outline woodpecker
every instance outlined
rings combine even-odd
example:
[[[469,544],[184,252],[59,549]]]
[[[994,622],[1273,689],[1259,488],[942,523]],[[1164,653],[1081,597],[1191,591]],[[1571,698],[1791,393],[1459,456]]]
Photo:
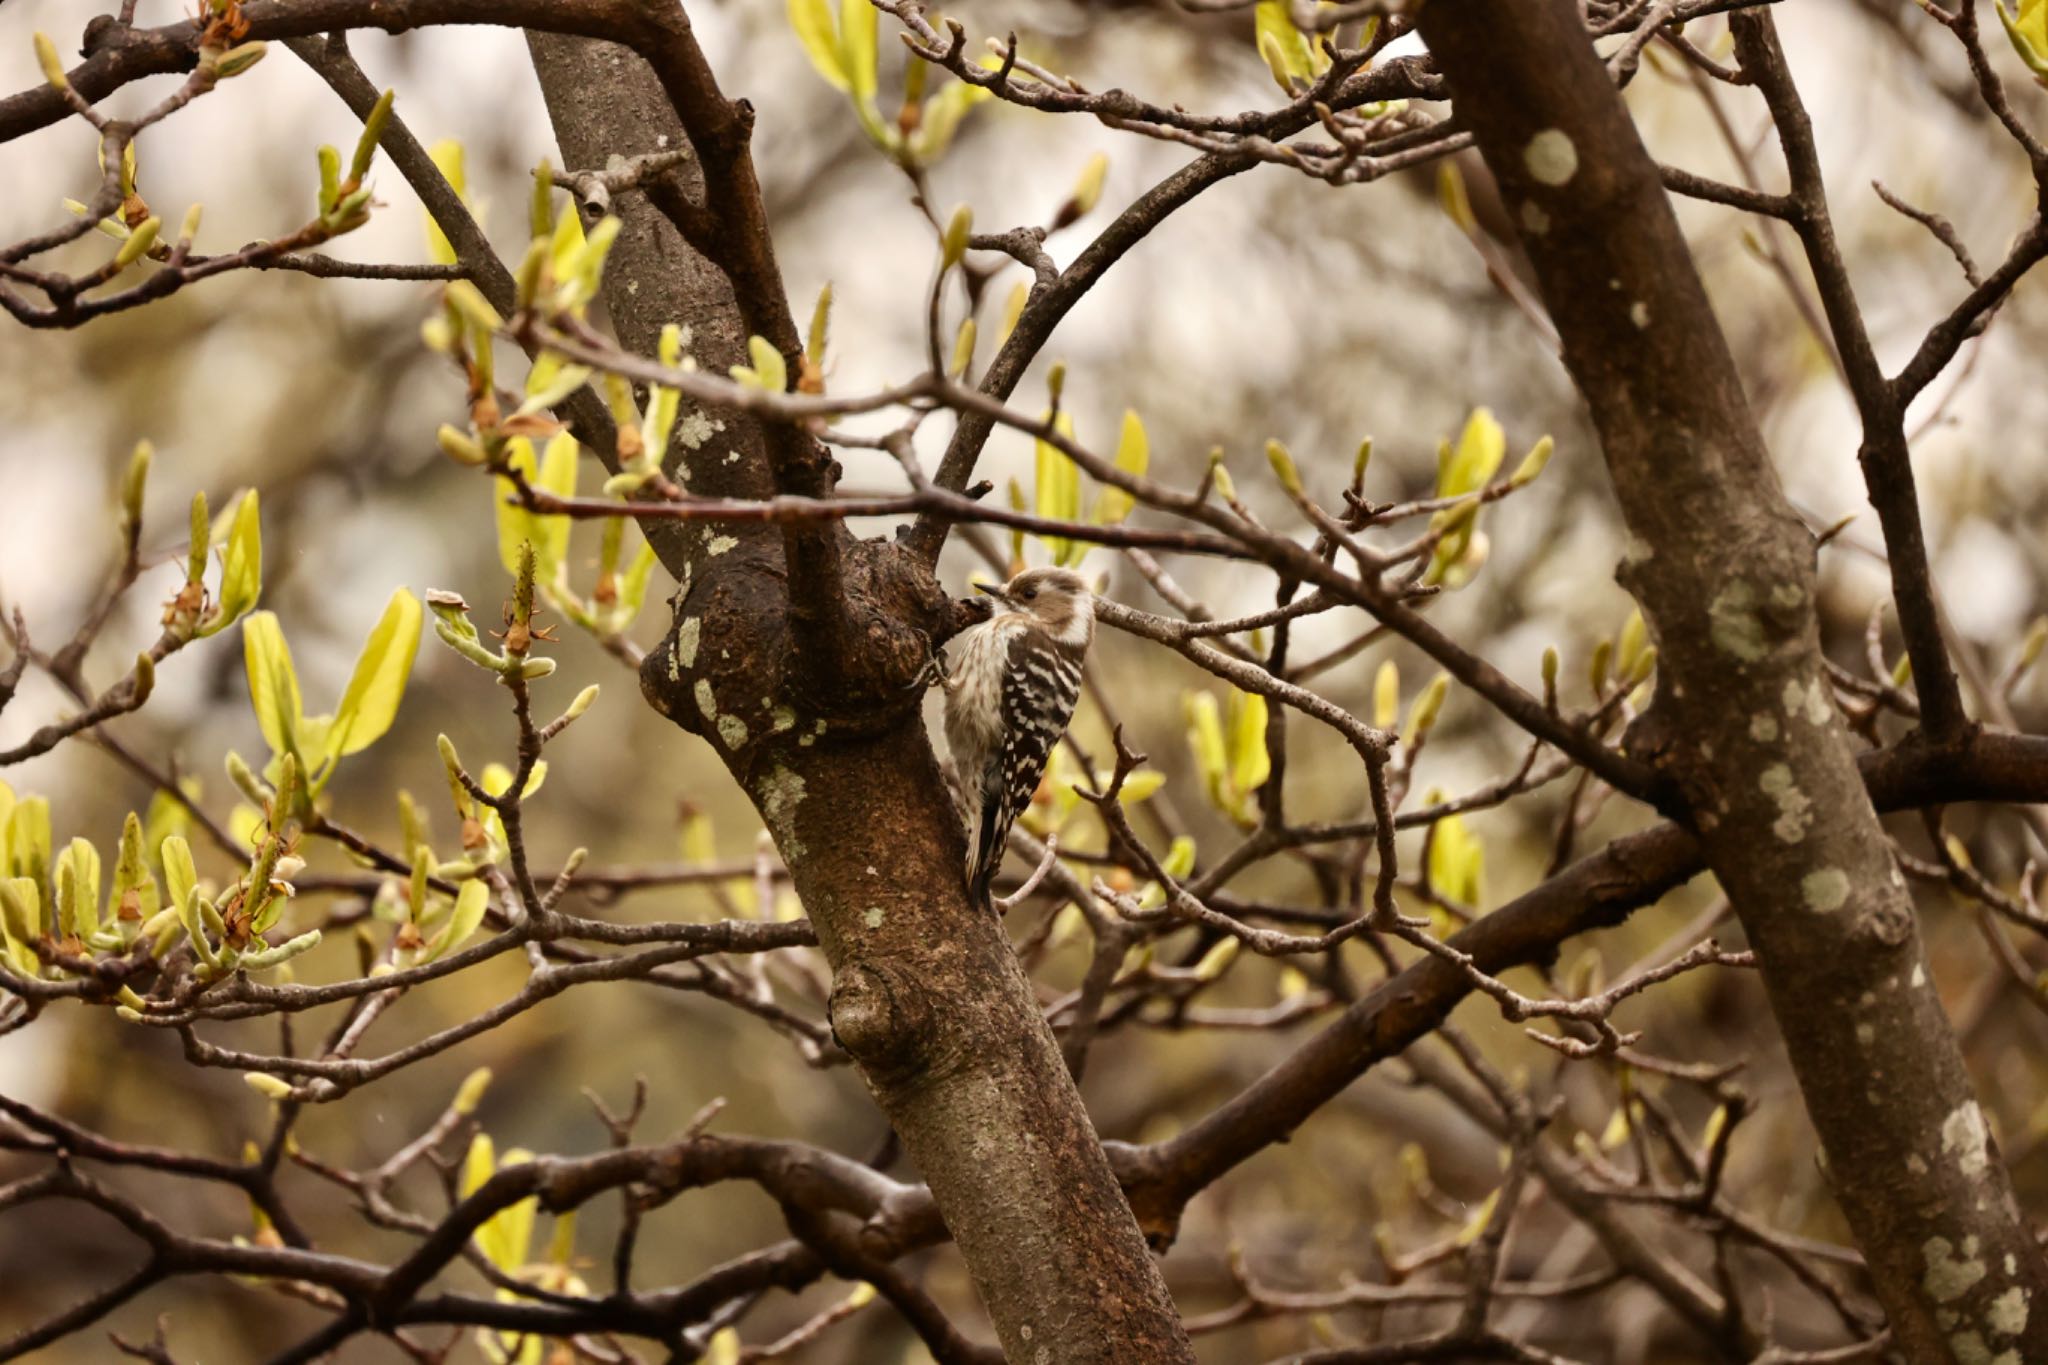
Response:
[[[1083,664],[1094,630],[1093,598],[1081,576],[1068,569],[1028,569],[1000,587],[975,585],[996,602],[992,617],[958,636],[958,662],[945,677],[945,730],[960,784],[967,835],[967,882],[974,901],[993,908],[990,885],[1001,862],[1010,828],[1030,802],[1053,750],[1066,729],[1080,694]]]

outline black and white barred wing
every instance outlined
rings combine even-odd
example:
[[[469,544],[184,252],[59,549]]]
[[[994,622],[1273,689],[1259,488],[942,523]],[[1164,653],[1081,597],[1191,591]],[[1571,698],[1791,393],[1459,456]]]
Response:
[[[981,803],[969,883],[978,898],[988,899],[988,888],[1001,861],[1009,830],[1030,802],[1054,748],[1066,730],[1079,698],[1082,673],[1080,653],[1057,643],[1036,630],[1026,630],[1011,644],[1001,686],[1002,738],[1000,749],[990,752],[982,774]]]

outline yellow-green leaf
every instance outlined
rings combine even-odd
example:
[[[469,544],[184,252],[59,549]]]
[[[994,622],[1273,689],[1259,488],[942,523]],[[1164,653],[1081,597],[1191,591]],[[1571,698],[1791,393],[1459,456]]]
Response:
[[[394,591],[382,615],[366,639],[332,723],[326,748],[336,758],[364,750],[389,730],[402,697],[418,647],[423,616],[420,602],[410,591],[402,587]]]
[[[165,875],[165,881],[171,904],[183,908],[197,885],[196,869],[187,839],[174,835],[165,838],[159,847]]]
[[[264,737],[274,754],[296,753],[304,717],[303,705],[289,649],[275,614],[267,611],[250,614],[243,623],[245,667],[253,707]]]
[[[1461,817],[1452,814],[1436,822],[1430,844],[1429,865],[1431,884],[1439,894],[1460,905],[1478,909],[1483,896],[1484,848],[1477,838],[1472,835]]]
[[[101,878],[101,859],[94,845],[84,838],[73,838],[58,858],[55,871],[58,895],[59,925],[62,933],[83,938],[99,929],[99,893]]]
[[[1080,510],[1080,478],[1078,468],[1066,454],[1050,443],[1042,439],[1035,442],[1035,512],[1039,517],[1070,522],[1077,518]],[[1064,537],[1042,537],[1057,562],[1064,563],[1073,543]],[[1062,412],[1054,420],[1055,431],[1070,439],[1073,435],[1073,424],[1069,414]]]
[[[52,849],[50,808],[47,798],[37,795],[20,798],[15,804],[8,820],[8,875],[31,878],[40,885],[46,880]]]
[[[1266,744],[1268,709],[1266,699],[1259,694],[1233,691],[1229,701],[1231,741],[1231,786],[1240,796],[1255,791],[1265,783],[1271,773],[1271,763]]]
[[[1146,474],[1149,464],[1149,438],[1141,420],[1134,410],[1127,409],[1123,418],[1114,464],[1119,470],[1140,477]],[[1112,486],[1105,488],[1098,499],[1094,520],[1099,524],[1107,525],[1120,523],[1134,507],[1135,499],[1123,490]]]
[[[869,0],[842,0],[840,19],[840,54],[849,92],[859,102],[873,101],[878,85],[878,12]]]
[[[1165,774],[1155,769],[1144,769],[1128,775],[1119,792],[1119,800],[1126,803],[1143,800],[1156,793],[1164,784]]]
[[[567,516],[529,512],[514,501],[515,487],[509,477],[496,479],[499,556],[508,573],[518,574],[521,544],[533,545],[536,580],[545,585],[553,584],[567,560],[571,527]],[[521,437],[508,442],[507,466],[519,472],[534,489],[564,498],[574,497],[579,466],[579,444],[573,435],[564,431],[550,440],[537,465],[531,442]]]
[[[44,924],[39,883],[29,877],[12,877],[0,882],[0,931],[4,931],[7,953],[11,966],[25,976],[34,977],[42,973],[42,964],[32,945],[43,937]]]
[[[109,886],[105,918],[107,923],[118,927],[122,920],[123,901],[133,892],[134,902],[127,917],[129,922],[138,924],[156,913],[160,906],[156,882],[148,867],[143,826],[137,814],[131,811],[124,820],[114,876]]]
[[[2019,0],[2017,13],[2008,12],[2003,0],[1997,0],[1996,8],[2000,19],[2015,50],[2039,81],[2048,85],[2048,0]]]
[[[458,947],[471,936],[482,922],[488,908],[488,888],[482,880],[473,878],[462,884],[446,927],[433,943],[425,961],[431,961]]]
[[[238,503],[227,537],[219,603],[199,633],[204,636],[216,633],[239,619],[255,605],[261,590],[262,556],[258,492],[252,487]]]
[[[1313,77],[1313,64],[1309,39],[1292,23],[1285,0],[1261,0],[1255,11],[1255,35],[1259,49],[1282,88],[1290,88],[1290,80],[1309,82]]]
[[[532,1232],[537,1212],[537,1200],[532,1196],[505,1207],[491,1217],[475,1234],[475,1242],[488,1258],[503,1271],[514,1272],[527,1265]],[[500,1171],[531,1162],[533,1154],[519,1149],[506,1151],[495,1170]]]
[[[814,67],[822,77],[836,89],[847,90],[849,86],[830,9],[825,0],[788,0],[788,16],[791,26]]]
[[[1471,413],[1454,449],[1440,453],[1438,497],[1457,497],[1481,489],[1498,469],[1504,457],[1506,447],[1504,431],[1489,409],[1480,406]]]
[[[1376,674],[1373,695],[1373,723],[1379,730],[1391,730],[1398,720],[1399,696],[1399,671],[1395,661],[1387,660],[1381,664]]]
[[[1190,746],[1212,801],[1220,807],[1226,804],[1225,782],[1230,767],[1219,707],[1214,696],[1205,691],[1187,694],[1184,704]]]
[[[947,85],[936,95],[924,102],[919,125],[910,142],[909,149],[914,160],[927,165],[946,151],[967,113],[978,104],[991,97],[991,91],[984,87],[956,81]]]
[[[619,597],[609,624],[613,631],[622,630],[636,618],[645,600],[647,589],[657,557],[651,546],[643,540],[620,580]]]
[[[466,176],[462,143],[454,140],[445,140],[435,144],[430,150],[430,158],[459,198],[466,200]],[[452,265],[458,261],[457,253],[437,222],[428,214],[425,219],[425,230],[429,249],[435,262]]]

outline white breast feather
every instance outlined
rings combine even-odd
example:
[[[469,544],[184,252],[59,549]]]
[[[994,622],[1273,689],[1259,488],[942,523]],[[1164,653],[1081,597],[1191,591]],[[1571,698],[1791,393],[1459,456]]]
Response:
[[[1001,689],[1012,641],[1029,625],[1020,614],[1001,613],[958,637],[948,688],[945,722],[947,739],[961,784],[971,803],[975,800],[989,759],[1001,744],[1002,703]]]

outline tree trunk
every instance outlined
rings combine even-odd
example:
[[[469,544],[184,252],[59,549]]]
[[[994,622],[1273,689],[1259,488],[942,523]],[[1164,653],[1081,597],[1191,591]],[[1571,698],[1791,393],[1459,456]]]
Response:
[[[1166,1289],[1000,922],[969,905],[963,882],[964,837],[922,723],[916,678],[930,640],[943,640],[962,619],[921,560],[890,543],[858,540],[834,523],[825,551],[841,589],[833,601],[803,600],[775,528],[682,527],[656,546],[680,583],[672,632],[643,667],[643,688],[656,708],[711,742],[765,817],[834,970],[833,1026],[931,1189],[1011,1360],[1044,1365],[1110,1361],[1189,1362],[1194,1357]],[[625,223],[607,269],[603,296],[624,345],[651,353],[662,323],[688,323],[697,362],[715,370],[744,360],[747,328],[729,281],[638,194],[613,206]],[[581,169],[684,142],[683,126],[651,70],[628,50],[606,44],[530,34],[532,53],[566,164]],[[763,431],[727,415],[716,432],[686,412],[670,468],[693,491],[759,496],[771,490]],[[841,642],[828,660],[813,656],[811,624],[819,619]]]
[[[1910,898],[1857,770],[1848,731],[1829,700],[1814,610],[1814,543],[1786,502],[1654,166],[1570,0],[1521,0],[1518,4],[1435,3],[1422,10],[1419,25],[1514,216],[1563,342],[1565,362],[1590,406],[1632,540],[1620,577],[1642,603],[1659,648],[1659,697],[1629,743],[1676,781],[1707,857],[1749,935],[1834,1186],[1906,1357],[1981,1365],[2048,1359],[2048,1313],[2032,1309],[2048,1275],[2024,1224],[1925,965]]]

